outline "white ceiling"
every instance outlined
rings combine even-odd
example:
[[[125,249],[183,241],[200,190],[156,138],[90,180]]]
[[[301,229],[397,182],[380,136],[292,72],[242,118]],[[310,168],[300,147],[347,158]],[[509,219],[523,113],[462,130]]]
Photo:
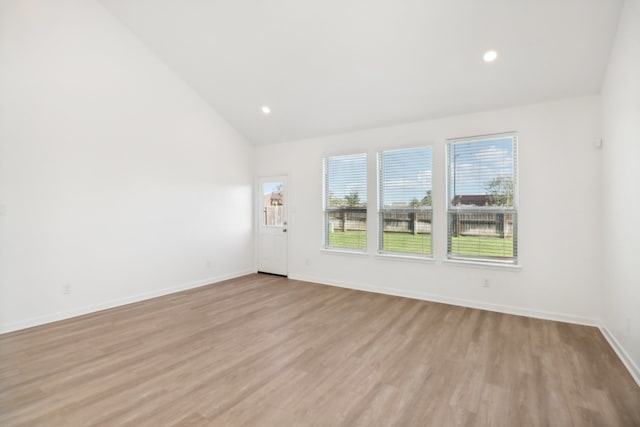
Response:
[[[599,93],[621,6],[620,0],[213,0],[101,0],[104,5],[234,126],[256,144],[272,143],[565,97]],[[489,48],[498,50],[498,59],[490,65],[482,61],[482,54]],[[266,117],[260,110],[264,104],[271,106],[272,114]]]

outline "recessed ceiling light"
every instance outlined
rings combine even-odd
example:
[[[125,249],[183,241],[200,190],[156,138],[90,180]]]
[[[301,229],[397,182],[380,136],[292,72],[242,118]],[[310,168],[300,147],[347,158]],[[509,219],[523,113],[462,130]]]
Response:
[[[497,57],[497,52],[494,50],[490,50],[486,52],[485,52],[483,56],[484,61],[487,62],[493,62]]]
[[[271,113],[271,111],[270,107],[265,105],[261,109],[263,113],[267,115]]]

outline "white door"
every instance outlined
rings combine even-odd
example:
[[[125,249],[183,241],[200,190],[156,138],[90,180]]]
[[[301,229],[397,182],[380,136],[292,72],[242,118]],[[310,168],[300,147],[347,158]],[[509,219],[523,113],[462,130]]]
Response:
[[[259,179],[258,188],[258,271],[262,272],[287,276],[288,237],[287,228],[287,207],[288,201],[286,197],[287,176],[275,176],[273,177],[263,177]]]

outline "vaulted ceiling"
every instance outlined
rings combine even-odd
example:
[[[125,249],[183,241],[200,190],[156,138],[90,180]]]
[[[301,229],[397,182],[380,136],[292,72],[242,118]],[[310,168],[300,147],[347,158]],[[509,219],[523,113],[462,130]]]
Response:
[[[553,99],[599,93],[621,6],[620,0],[320,0],[101,0],[104,5],[238,130],[256,144],[272,143]],[[494,48],[499,56],[492,64],[482,61],[483,52]],[[265,104],[273,111],[267,116],[260,111]]]

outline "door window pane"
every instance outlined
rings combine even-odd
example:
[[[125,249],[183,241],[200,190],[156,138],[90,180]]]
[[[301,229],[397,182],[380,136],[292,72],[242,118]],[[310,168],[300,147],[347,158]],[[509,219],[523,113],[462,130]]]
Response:
[[[283,227],[284,196],[284,190],[282,182],[269,182],[263,184],[262,190],[263,196],[263,226]]]

